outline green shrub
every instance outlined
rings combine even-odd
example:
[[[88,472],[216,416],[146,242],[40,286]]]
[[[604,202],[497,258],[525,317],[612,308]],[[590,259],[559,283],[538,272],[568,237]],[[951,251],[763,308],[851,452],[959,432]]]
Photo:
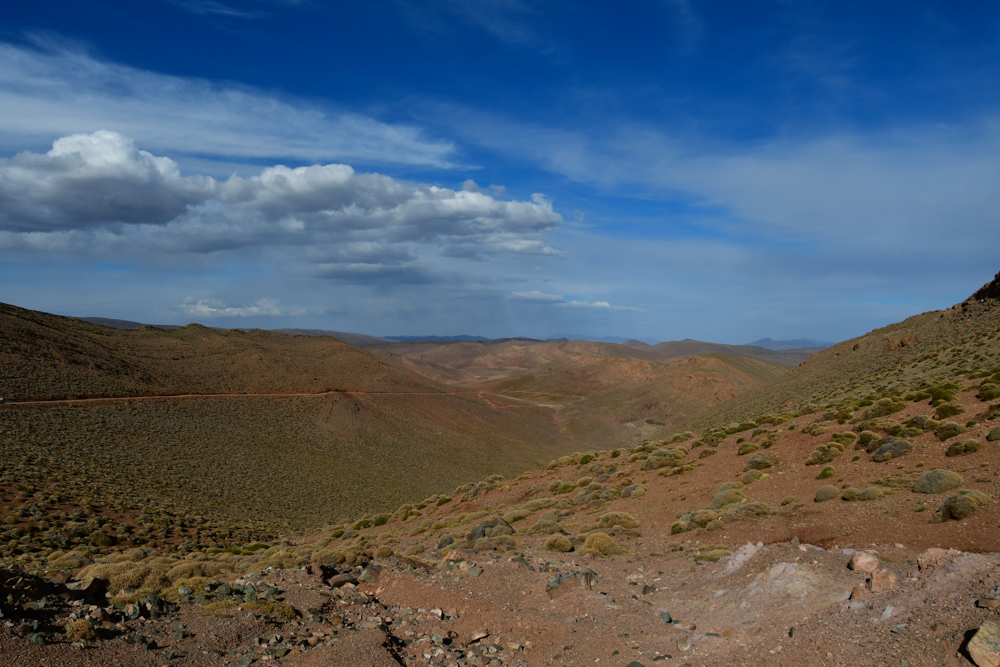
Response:
[[[768,474],[760,470],[752,469],[744,473],[741,478],[742,483],[746,485],[752,484],[769,476]]]
[[[950,470],[940,469],[936,469],[924,473],[914,484],[912,488],[912,492],[927,494],[939,493],[951,490],[960,487],[964,482],[963,478],[957,473]]]
[[[796,498],[793,496],[789,495],[789,496],[784,497],[781,502],[781,506],[786,506],[794,502]]]
[[[828,429],[828,427],[820,422],[815,422],[802,428],[802,432],[807,434],[816,436],[825,433]]]
[[[840,442],[832,441],[824,445],[817,446],[810,454],[805,461],[805,465],[818,465],[828,463],[843,453],[844,447]]]
[[[720,510],[739,505],[747,500],[747,496],[743,491],[735,489],[725,489],[717,492],[713,497],[708,506],[711,510]]]
[[[841,495],[841,499],[845,501],[852,502],[859,500],[861,495],[861,491],[853,487],[849,487],[843,491]]]
[[[965,408],[960,405],[952,403],[943,403],[936,408],[934,418],[939,421],[965,412]]]
[[[594,460],[594,456],[589,453],[582,455],[580,461],[580,465],[584,465]]]
[[[935,431],[935,435],[943,442],[951,438],[966,432],[966,428],[952,421],[946,421]]]
[[[639,523],[632,515],[622,512],[607,512],[601,516],[598,522],[598,527],[604,529],[609,529],[616,526],[627,529],[633,529],[638,527]]]
[[[834,499],[840,495],[840,490],[836,487],[832,485],[826,485],[821,487],[817,490],[814,498],[814,502],[823,502]]]
[[[822,470],[816,477],[817,480],[827,479],[835,475],[836,471],[835,467],[831,466],[825,466]]]
[[[831,441],[838,442],[846,447],[858,439],[858,436],[851,432],[841,432],[830,435]]]
[[[905,408],[905,404],[896,398],[881,398],[862,413],[862,420],[868,420],[889,415],[902,410]]]
[[[984,401],[992,400],[1000,397],[1000,386],[993,384],[984,384],[980,388],[977,394],[977,397]]]
[[[92,641],[97,639],[97,634],[93,625],[88,619],[80,619],[67,622],[64,631],[68,638],[75,641]]]
[[[583,551],[599,557],[606,557],[625,553],[625,550],[620,547],[610,536],[602,532],[596,532],[590,534],[586,539],[583,546]]]
[[[250,602],[243,602],[240,606],[260,614],[264,614],[280,620],[289,621],[294,620],[298,615],[297,610],[289,604],[274,600],[259,600]]]
[[[543,546],[545,550],[560,552],[569,552],[573,550],[573,544],[565,535],[559,534],[552,534],[544,542]]]
[[[878,487],[872,486],[864,489],[858,498],[862,501],[870,501],[882,498],[884,494],[883,490]]]
[[[951,444],[946,451],[946,457],[952,457],[965,455],[977,452],[979,451],[981,444],[978,440],[973,439],[969,439],[963,442],[956,442]]]
[[[980,507],[989,503],[990,498],[981,492],[974,490],[962,489],[946,500],[932,517],[931,522],[936,524],[950,519],[961,520],[967,517]]]
[[[742,456],[753,452],[759,449],[758,445],[751,442],[747,442],[739,447],[737,451],[737,454]]]
[[[881,436],[875,432],[866,430],[861,432],[854,449],[865,450],[869,453],[873,452],[880,446]]]

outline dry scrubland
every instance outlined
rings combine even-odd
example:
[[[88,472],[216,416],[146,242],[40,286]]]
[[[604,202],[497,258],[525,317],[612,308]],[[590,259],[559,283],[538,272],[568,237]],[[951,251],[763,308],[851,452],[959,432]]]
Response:
[[[155,665],[179,656],[211,666],[266,659],[284,664],[387,664],[632,664],[902,664],[984,664],[992,643],[983,640],[1000,607],[1000,296],[989,294],[944,312],[928,313],[837,346],[768,384],[732,399],[664,437],[625,447],[581,448],[518,476],[498,474],[386,510],[359,512],[349,520],[303,535],[277,525],[274,538],[257,544],[220,541],[223,524],[189,506],[181,516],[168,505],[149,509],[159,519],[141,527],[160,541],[100,545],[95,538],[57,545],[75,527],[111,534],[118,526],[102,517],[134,511],[104,500],[61,511],[68,500],[5,486],[6,560],[46,578],[0,581],[18,607],[4,606],[3,613],[23,620],[0,631],[0,647],[32,661],[50,655],[74,665],[93,659]],[[21,441],[57,422],[47,412],[4,410],[0,417],[19,419]],[[46,476],[53,464],[36,452],[38,447],[24,447],[21,465],[38,464]],[[58,469],[72,483],[90,468],[84,456],[79,468]],[[72,494],[99,493],[97,480],[78,483]],[[25,485],[22,472],[4,468],[4,481]],[[177,517],[196,520],[193,531],[168,520]],[[219,509],[202,489],[198,507]],[[44,590],[62,598],[35,607]],[[181,403],[149,403],[141,407],[178,409]],[[281,399],[300,410],[313,399]],[[185,482],[198,489],[202,467]],[[252,476],[257,462],[248,460],[242,474]],[[72,653],[73,639],[92,653]]]

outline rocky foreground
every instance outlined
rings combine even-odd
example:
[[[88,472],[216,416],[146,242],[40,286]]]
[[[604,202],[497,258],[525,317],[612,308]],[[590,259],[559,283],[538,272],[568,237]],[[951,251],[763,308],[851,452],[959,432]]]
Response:
[[[612,560],[571,554],[476,555],[453,551],[435,566],[405,557],[390,557],[351,567],[310,566],[214,580],[199,591],[184,589],[184,600],[174,604],[153,596],[131,603],[106,597],[106,582],[94,580],[64,584],[6,569],[1,577],[4,622],[0,628],[0,663],[7,665],[521,665],[547,664],[672,665],[758,664],[779,665],[996,665],[1000,660],[1000,556],[932,548],[918,554],[896,545],[879,545],[879,550],[827,549],[795,541],[766,545],[749,543],[717,561],[693,561],[684,549],[659,558]]]

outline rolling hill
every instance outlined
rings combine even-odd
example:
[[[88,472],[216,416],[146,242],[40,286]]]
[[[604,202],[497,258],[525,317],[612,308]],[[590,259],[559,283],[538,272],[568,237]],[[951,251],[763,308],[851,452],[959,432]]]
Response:
[[[992,664],[1000,590],[1000,273],[995,281],[953,308],[919,315],[818,353],[790,370],[757,359],[713,353],[662,363],[580,343],[486,345],[488,357],[459,349],[443,360],[438,345],[389,362],[344,351],[350,367],[381,369],[374,386],[409,388],[388,394],[345,391],[321,396],[261,395],[10,405],[0,408],[0,494],[5,542],[0,542],[0,612],[13,621],[0,627],[0,651],[25,663],[159,665],[181,657],[203,666],[274,660],[291,665],[415,664],[680,664]],[[627,448],[608,444],[554,456],[541,469],[484,480],[352,515],[320,530],[302,531],[286,509],[295,506],[311,524],[355,482],[380,500],[422,491],[411,485],[456,463],[467,472],[478,458],[514,452],[536,416],[558,414],[564,433],[593,432],[646,409],[649,400],[706,402],[716,405]],[[23,367],[46,369],[76,362],[64,357],[107,334],[71,327],[71,348],[55,333]],[[180,330],[153,345],[141,338],[122,340],[138,368],[171,369],[162,351]],[[223,335],[224,346],[285,353],[297,369],[295,337],[261,346],[252,333]],[[117,367],[63,373],[69,382],[116,377]],[[501,429],[510,443],[487,452],[474,443]],[[57,331],[66,323],[33,314],[31,331]],[[400,366],[434,370],[453,384],[437,384]],[[246,376],[233,371],[218,382],[235,387]],[[196,359],[208,354],[196,341],[185,348]],[[351,439],[333,458],[323,447]]]

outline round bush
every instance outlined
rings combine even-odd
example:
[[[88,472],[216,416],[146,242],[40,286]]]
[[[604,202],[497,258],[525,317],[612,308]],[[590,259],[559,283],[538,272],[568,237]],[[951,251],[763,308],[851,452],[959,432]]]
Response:
[[[735,489],[721,490],[714,495],[708,506],[710,510],[718,510],[741,504],[746,501],[747,497],[742,491]]]
[[[551,551],[562,552],[569,552],[573,550],[572,542],[564,535],[558,534],[553,534],[546,539],[544,543],[544,549]]]
[[[936,469],[924,473],[914,484],[912,488],[912,492],[927,494],[941,493],[947,491],[960,487],[964,484],[964,480],[960,474],[950,470]]]
[[[606,557],[625,553],[611,537],[605,533],[601,532],[596,532],[590,534],[585,541],[584,546],[584,552],[589,553],[601,557]]]
[[[91,641],[97,639],[97,634],[94,627],[90,621],[86,619],[70,621],[65,627],[65,633],[69,639],[76,641]]]
[[[861,495],[861,491],[853,487],[845,489],[841,495],[841,499],[848,502],[853,502],[859,500]]]
[[[758,481],[768,476],[767,474],[760,470],[753,469],[744,473],[741,479],[742,483],[749,485]]]
[[[884,494],[881,488],[873,486],[864,489],[858,498],[863,501],[867,501],[876,500],[882,498]]]
[[[932,518],[932,522],[941,522],[949,519],[962,520],[971,514],[980,507],[990,502],[990,498],[980,491],[964,489],[959,491],[944,502]]]
[[[838,488],[832,485],[824,485],[817,490],[814,498],[814,502],[824,502],[836,498],[841,494]]]
[[[822,470],[816,477],[817,480],[820,480],[829,478],[836,474],[836,469],[832,466],[825,466]]]
[[[618,526],[627,529],[633,529],[638,527],[639,523],[634,517],[629,514],[622,512],[609,512],[602,515],[598,522],[598,527],[606,529]]]
[[[949,457],[961,456],[977,452],[979,451],[981,444],[978,440],[973,439],[969,439],[963,442],[956,442],[951,444],[946,451],[946,456]]]

